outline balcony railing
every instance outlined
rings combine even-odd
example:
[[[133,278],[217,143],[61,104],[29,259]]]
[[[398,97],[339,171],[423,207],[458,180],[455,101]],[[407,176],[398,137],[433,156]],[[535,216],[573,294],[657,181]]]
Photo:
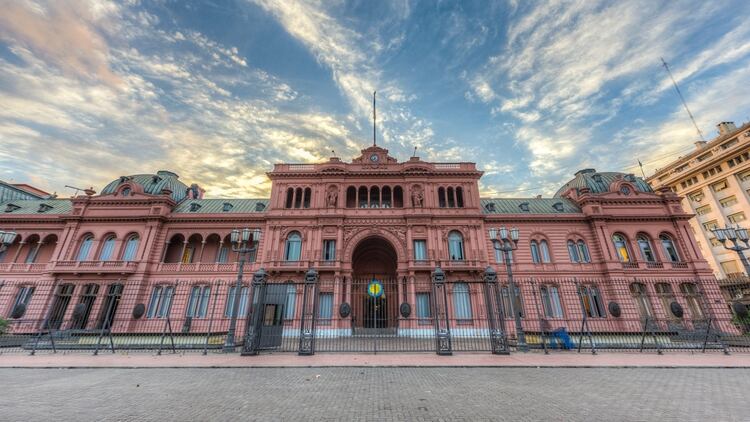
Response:
[[[216,263],[158,263],[156,270],[158,272],[233,272],[233,273],[238,271],[238,262],[222,263],[214,262]],[[245,270],[247,271],[252,263],[246,263]]]
[[[134,272],[138,266],[138,262],[124,261],[57,261],[52,268],[54,272],[73,272],[77,273],[88,272],[96,273],[107,272]]]
[[[639,268],[639,264],[636,262],[622,262],[622,268],[625,269],[637,269]]]
[[[688,263],[684,262],[672,262],[670,263],[673,269],[687,269],[688,267]]]
[[[49,263],[4,263],[0,265],[0,272],[27,272],[32,273],[43,272],[47,270]]]
[[[650,269],[663,269],[664,267],[663,263],[659,262],[646,262],[646,267]]]

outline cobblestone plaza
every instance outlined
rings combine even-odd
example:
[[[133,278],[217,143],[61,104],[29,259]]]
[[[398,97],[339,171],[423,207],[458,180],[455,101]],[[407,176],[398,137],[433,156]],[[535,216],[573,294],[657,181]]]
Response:
[[[0,375],[6,388],[0,403],[0,412],[4,420],[275,420],[339,420],[343,421],[442,420],[476,421],[481,420],[517,421],[528,420],[583,420],[737,421],[749,419],[746,392],[750,385],[748,369],[643,368],[207,368],[152,369],[1,369]]]

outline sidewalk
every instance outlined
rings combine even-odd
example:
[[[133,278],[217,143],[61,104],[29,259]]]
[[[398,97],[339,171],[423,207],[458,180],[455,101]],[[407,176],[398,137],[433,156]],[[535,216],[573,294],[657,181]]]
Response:
[[[464,353],[447,356],[438,356],[434,354],[341,354],[323,353],[312,356],[299,356],[291,353],[265,354],[244,357],[237,354],[211,354],[204,356],[198,353],[157,355],[143,353],[125,354],[104,352],[97,356],[84,353],[24,355],[9,354],[0,356],[0,367],[55,368],[136,368],[140,367],[189,368],[250,367],[712,367],[750,368],[750,354],[724,355],[720,353],[667,353],[663,355],[652,353],[604,353],[597,355],[572,353],[555,353],[548,355],[540,353],[514,353],[508,356],[498,356],[490,354]]]

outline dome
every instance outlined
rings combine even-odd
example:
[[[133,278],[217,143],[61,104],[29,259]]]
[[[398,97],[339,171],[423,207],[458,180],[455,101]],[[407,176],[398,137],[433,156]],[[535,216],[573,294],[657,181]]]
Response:
[[[564,185],[555,193],[554,197],[559,197],[568,190],[572,188],[578,189],[587,188],[593,193],[605,193],[610,191],[610,186],[616,179],[622,179],[634,186],[635,190],[639,192],[653,193],[652,188],[643,179],[632,174],[617,172],[598,172],[594,169],[582,169],[575,173],[575,177]]]
[[[113,194],[121,184],[129,181],[141,185],[145,194],[160,195],[165,188],[171,191],[171,198],[177,202],[181,202],[186,197],[189,187],[185,184],[178,180],[179,176],[173,172],[164,170],[160,170],[155,174],[140,174],[128,176],[122,176],[106,185],[101,192],[102,195],[109,194]]]

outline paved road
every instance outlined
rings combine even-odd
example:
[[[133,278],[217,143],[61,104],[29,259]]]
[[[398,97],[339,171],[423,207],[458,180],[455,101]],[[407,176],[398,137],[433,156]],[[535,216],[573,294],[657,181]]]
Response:
[[[559,368],[536,369],[520,368],[275,368],[183,369],[0,369],[0,419],[9,421],[24,420],[304,420],[421,420],[506,420],[510,421],[533,420],[559,421],[580,420],[738,421],[750,419],[750,369],[671,369]]]

